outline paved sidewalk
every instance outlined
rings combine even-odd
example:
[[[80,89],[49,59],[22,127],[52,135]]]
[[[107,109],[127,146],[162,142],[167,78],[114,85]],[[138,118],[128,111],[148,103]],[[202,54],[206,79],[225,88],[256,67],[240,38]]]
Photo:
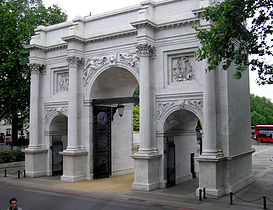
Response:
[[[117,176],[110,178],[79,182],[75,183],[61,182],[59,176],[35,178],[24,178],[18,179],[16,175],[11,175],[7,177],[3,177],[2,172],[0,172],[0,182],[30,188],[42,190],[55,190],[58,192],[73,192],[96,195],[102,197],[106,197],[157,204],[159,206],[165,205],[179,208],[200,209],[210,209],[214,210],[236,209],[240,210],[259,209],[263,209],[263,203],[262,196],[265,195],[268,197],[267,202],[267,209],[273,209],[273,162],[267,157],[273,157],[273,144],[272,147],[259,147],[254,154],[253,159],[253,172],[255,176],[255,182],[239,192],[235,193],[236,196],[233,196],[233,205],[229,205],[229,195],[216,199],[209,196],[200,202],[194,193],[198,186],[198,179],[193,179],[188,182],[165,189],[160,189],[149,192],[137,191],[131,191],[131,185],[133,182],[133,174]],[[264,156],[264,151],[268,152],[268,156]],[[12,169],[16,172],[16,167]],[[256,200],[255,202],[248,202]]]

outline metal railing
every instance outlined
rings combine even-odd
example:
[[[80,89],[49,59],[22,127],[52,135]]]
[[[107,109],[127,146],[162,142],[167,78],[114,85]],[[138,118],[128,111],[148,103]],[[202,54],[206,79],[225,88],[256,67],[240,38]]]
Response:
[[[260,200],[262,200],[263,209],[267,209],[267,201],[268,201],[273,203],[273,198],[272,200],[269,196],[263,195],[255,199],[251,200],[243,199],[239,197],[239,196],[232,192],[230,192],[229,195],[229,204],[232,205],[234,204],[233,196],[237,198],[239,200],[243,202],[252,203],[258,204],[256,203]],[[205,188],[201,189],[199,189],[199,201],[202,201],[202,199],[206,199],[207,195],[210,196],[215,197],[215,195],[211,195],[207,193]]]

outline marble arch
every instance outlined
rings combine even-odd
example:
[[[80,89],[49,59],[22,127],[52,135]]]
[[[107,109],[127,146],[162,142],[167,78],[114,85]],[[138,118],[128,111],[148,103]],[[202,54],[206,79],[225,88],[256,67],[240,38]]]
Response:
[[[31,84],[30,115],[30,143],[26,151],[26,170],[28,177],[50,176],[50,125],[53,119],[60,114],[67,116],[67,147],[62,151],[63,159],[63,174],[60,180],[72,182],[92,179],[94,175],[93,150],[95,137],[92,130],[94,109],[92,103],[93,95],[92,88],[99,76],[112,69],[111,75],[115,74],[114,70],[123,69],[120,73],[128,71],[134,79],[134,85],[138,83],[140,87],[140,138],[137,152],[129,159],[131,143],[124,149],[121,145],[128,141],[118,141],[122,139],[131,138],[132,134],[131,118],[132,116],[131,107],[127,106],[124,118],[115,117],[111,125],[116,126],[117,132],[123,128],[122,132],[113,134],[114,143],[112,149],[116,149],[113,155],[121,152],[128,157],[129,163],[123,162],[118,156],[112,155],[111,175],[115,175],[134,172],[134,182],[131,189],[148,191],[166,186],[165,170],[166,166],[164,123],[170,118],[183,118],[183,114],[188,114],[193,123],[197,118],[202,122],[203,132],[203,153],[194,157],[198,164],[199,188],[206,188],[208,193],[217,196],[221,196],[231,191],[235,192],[253,182],[250,137],[250,112],[248,72],[244,72],[242,80],[234,80],[232,68],[227,71],[221,70],[206,72],[206,62],[197,62],[194,57],[194,52],[201,44],[196,38],[196,33],[192,26],[197,24],[205,28],[210,24],[200,19],[201,8],[211,4],[211,0],[147,0],[138,5],[94,16],[79,17],[67,22],[47,27],[39,26],[28,47],[30,54]],[[196,142],[196,136],[192,129],[186,134],[177,126],[172,144],[176,144],[183,149],[183,141]],[[100,95],[106,95],[107,89],[98,89]],[[124,119],[128,120],[125,126],[119,127]],[[111,83],[108,88],[118,86],[118,83]],[[180,173],[178,182],[185,180]]]

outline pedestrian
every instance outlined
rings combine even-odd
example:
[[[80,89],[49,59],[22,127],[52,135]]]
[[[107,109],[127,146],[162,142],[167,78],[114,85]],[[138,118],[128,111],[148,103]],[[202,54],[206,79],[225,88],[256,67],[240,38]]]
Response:
[[[16,198],[12,198],[8,201],[10,202],[10,207],[6,210],[22,210],[22,208],[21,207],[17,207],[18,203]]]

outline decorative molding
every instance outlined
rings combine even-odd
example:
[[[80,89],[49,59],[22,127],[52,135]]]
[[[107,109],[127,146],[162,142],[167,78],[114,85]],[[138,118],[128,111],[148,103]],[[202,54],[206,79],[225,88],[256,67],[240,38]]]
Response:
[[[46,122],[55,115],[57,116],[58,115],[65,115],[67,116],[68,111],[68,107],[66,106],[58,106],[60,107],[55,107],[45,108],[45,114],[46,112],[45,116]]]
[[[136,47],[137,51],[136,51],[139,56],[152,56],[150,57],[154,56],[155,52],[155,48],[152,44],[148,43],[140,43],[136,45]]]
[[[139,58],[136,52],[130,52],[126,53],[122,53],[112,54],[108,56],[97,57],[89,58],[86,61],[85,66],[83,72],[83,82],[84,86],[87,85],[90,79],[94,74],[94,73],[100,69],[105,66],[113,67],[117,67],[118,63],[122,63],[126,65],[128,65],[138,70],[139,66]]]
[[[156,115],[157,122],[160,121],[165,114],[170,109],[175,106],[182,110],[185,110],[186,106],[191,107],[194,109],[202,112],[203,108],[203,99],[186,99],[182,100],[179,100],[175,102],[171,101],[163,102],[158,102],[157,105],[157,117]]]
[[[188,57],[186,56],[181,56],[177,61],[175,65],[172,68],[173,81],[179,82],[186,81],[190,81],[194,79],[195,77],[194,71],[191,63]]]
[[[184,105],[192,106],[193,107],[198,110],[202,111],[203,109],[203,100],[201,99],[187,99],[184,101]]]
[[[175,103],[173,102],[161,102],[157,103],[157,121],[159,121],[161,119],[164,114],[170,107],[175,106]]]
[[[67,61],[69,66],[72,67],[82,68],[84,64],[84,58],[83,58],[76,56],[70,56],[66,59]]]
[[[45,65],[43,64],[34,63],[30,63],[29,66],[29,67],[31,71],[31,73],[36,73],[40,72],[41,73],[45,73]]]

